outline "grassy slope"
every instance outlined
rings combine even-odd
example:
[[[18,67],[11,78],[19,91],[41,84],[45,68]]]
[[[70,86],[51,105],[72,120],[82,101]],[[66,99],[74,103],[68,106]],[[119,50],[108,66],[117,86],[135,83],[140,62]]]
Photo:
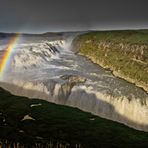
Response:
[[[4,90],[0,88],[0,139],[7,139],[10,141],[17,141],[23,143],[29,143],[30,145],[37,142],[46,143],[53,141],[61,143],[65,143],[70,144],[71,147],[75,147],[75,144],[82,144],[80,145],[86,148],[111,147],[121,147],[123,148],[128,147],[133,148],[131,147],[137,148],[141,147],[144,148],[148,147],[148,133],[141,132],[127,127],[121,124],[105,119],[92,115],[89,113],[83,112],[78,109],[54,104],[48,102],[43,100],[33,99],[27,99],[29,98],[15,96]],[[22,121],[23,117],[28,114],[36,120],[27,119]],[[37,104],[39,103],[43,105],[38,106],[30,107],[31,104]],[[43,139],[37,138],[35,137],[42,137]],[[89,120],[93,118],[96,120]]]
[[[146,30],[141,30],[137,31],[120,31],[92,32],[79,36],[75,41],[75,47],[79,49],[79,53],[86,56],[92,60],[94,62],[106,68],[113,70],[114,74],[115,74],[120,77],[122,77],[126,79],[131,82],[135,83],[143,88],[148,91],[148,31]]]

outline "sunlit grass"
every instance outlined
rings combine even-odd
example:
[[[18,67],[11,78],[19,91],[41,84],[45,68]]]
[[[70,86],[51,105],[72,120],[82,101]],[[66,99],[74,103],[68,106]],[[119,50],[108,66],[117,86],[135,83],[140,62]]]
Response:
[[[141,30],[137,31],[118,31],[92,32],[82,35],[77,38],[76,37],[75,44],[79,44],[79,53],[88,57],[94,62],[101,65],[102,66],[110,69],[118,73],[118,76],[120,76],[143,87],[144,89],[148,90],[148,33],[146,30],[140,31]]]

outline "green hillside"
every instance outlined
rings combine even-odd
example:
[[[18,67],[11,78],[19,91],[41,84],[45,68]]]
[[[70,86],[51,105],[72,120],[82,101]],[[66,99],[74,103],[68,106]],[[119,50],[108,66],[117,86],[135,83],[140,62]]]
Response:
[[[128,31],[109,31],[91,32],[79,36],[75,39],[73,43],[74,47],[73,50],[74,50],[80,54],[85,56],[92,60],[93,62],[98,64],[105,68],[112,70],[115,75],[123,78],[129,81],[130,82],[137,84],[136,85],[141,87],[147,91],[148,91],[148,31],[146,30],[134,30]]]

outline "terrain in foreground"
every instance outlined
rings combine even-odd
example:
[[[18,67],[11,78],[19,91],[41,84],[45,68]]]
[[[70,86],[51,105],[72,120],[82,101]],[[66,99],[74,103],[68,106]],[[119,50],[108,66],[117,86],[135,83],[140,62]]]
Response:
[[[121,124],[105,119],[98,117],[86,112],[82,112],[82,111],[78,109],[55,104],[42,100],[34,99],[30,99],[23,97],[13,95],[1,88],[0,89],[0,145],[7,146],[30,147],[48,147],[52,146],[55,147],[61,145],[69,147],[77,147],[92,148],[105,147],[105,148],[112,147],[116,147],[120,148],[131,147],[137,148],[141,147],[144,148],[148,147],[148,133],[137,131]]]

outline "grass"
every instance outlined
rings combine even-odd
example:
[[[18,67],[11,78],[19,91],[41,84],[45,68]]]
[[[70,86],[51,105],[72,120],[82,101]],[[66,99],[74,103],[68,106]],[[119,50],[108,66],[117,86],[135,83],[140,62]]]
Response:
[[[123,41],[121,42],[128,43],[132,43],[130,44],[134,43],[143,44],[148,44],[148,30],[120,30],[118,31],[96,31],[90,32],[86,34],[85,33],[85,37],[83,34],[80,36],[83,36],[83,39],[89,39],[87,38],[92,39],[105,40],[117,42],[117,43]]]
[[[86,112],[82,112],[82,111],[78,109],[60,105],[53,104],[43,100],[35,99],[30,99],[23,97],[15,96],[4,90],[0,87],[0,145],[10,145],[18,143],[26,147],[37,147],[37,143],[39,147],[49,147],[49,144],[54,144],[53,148],[61,144],[64,146],[71,147],[98,148],[98,147],[107,148],[113,147],[122,148],[133,148],[131,147],[137,148],[141,147],[146,148],[148,147],[148,133],[143,132],[132,129],[119,123],[114,122],[109,120],[98,117]],[[34,120],[29,119],[23,120],[24,116],[29,114]],[[42,105],[30,107],[32,104],[40,104]]]
[[[116,72],[116,75],[120,77],[124,78],[133,83],[134,83],[148,91],[148,34],[147,30],[142,30],[132,31],[128,30],[130,31],[108,31],[92,32],[78,36],[75,40],[74,43],[79,50],[79,53],[89,58],[94,62],[102,66],[103,67],[108,68],[114,72]]]

